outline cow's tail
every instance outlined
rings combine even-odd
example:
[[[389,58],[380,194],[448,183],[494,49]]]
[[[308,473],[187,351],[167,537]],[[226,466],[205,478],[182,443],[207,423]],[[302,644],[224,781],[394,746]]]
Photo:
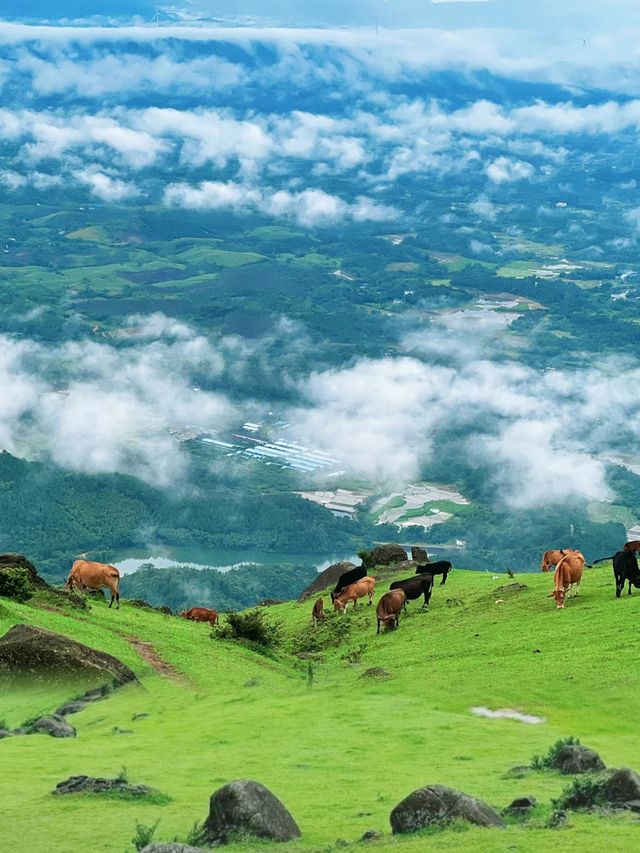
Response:
[[[592,568],[595,564],[609,560],[613,559],[613,555],[605,557],[601,558],[600,558],[592,562],[592,564],[586,564],[587,569],[588,568]]]

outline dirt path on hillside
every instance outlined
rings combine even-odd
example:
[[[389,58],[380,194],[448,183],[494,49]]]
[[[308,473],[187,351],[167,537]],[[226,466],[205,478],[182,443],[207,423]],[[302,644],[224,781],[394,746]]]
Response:
[[[187,677],[176,669],[173,665],[160,656],[152,643],[140,640],[137,636],[120,635],[133,646],[138,653],[158,674],[175,682],[186,686],[191,683]]]

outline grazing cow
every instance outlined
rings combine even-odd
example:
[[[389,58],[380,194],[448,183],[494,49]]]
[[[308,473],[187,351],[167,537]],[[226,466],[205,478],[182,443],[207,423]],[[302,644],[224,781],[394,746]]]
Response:
[[[117,568],[112,565],[83,560],[76,560],[73,564],[69,575],[67,579],[66,584],[70,590],[76,589],[81,594],[86,589],[98,590],[105,586],[111,592],[110,609],[115,599],[117,609],[119,609],[119,588],[121,576]]]
[[[616,597],[620,597],[625,581],[628,581],[628,594],[632,595],[632,585],[640,589],[640,571],[638,567],[637,559],[633,551],[627,551],[623,550],[616,553],[613,557],[613,568],[616,584]]]
[[[570,597],[573,589],[573,595],[577,596],[583,573],[585,562],[584,557],[578,550],[565,555],[557,564],[554,574],[554,590],[552,594],[556,602],[557,609],[564,609],[565,598]]]
[[[552,566],[556,566],[566,555],[574,552],[574,549],[556,549],[544,552],[540,567],[542,572],[548,572]]]
[[[420,574],[443,575],[442,580],[440,585],[444,586],[446,582],[448,575],[452,568],[451,562],[447,561],[436,561],[438,562],[429,563],[422,565],[418,565],[416,568],[416,574]]]
[[[332,601],[334,601],[336,596],[337,595],[348,586],[362,579],[368,575],[364,565],[362,565],[344,573],[340,576],[332,593],[331,596]]]
[[[197,622],[208,622],[212,627],[219,623],[219,613],[214,609],[199,607],[195,607],[180,613],[180,617]]]
[[[337,595],[333,597],[334,610],[346,612],[349,603],[353,603],[354,610],[356,608],[357,600],[368,595],[370,606],[374,595],[375,583],[375,579],[369,576],[365,576],[356,582],[349,585]]]
[[[314,604],[311,615],[314,628],[317,627],[317,621],[326,619],[326,614],[324,610],[324,605],[323,598],[319,597]]]
[[[400,613],[405,603],[406,599],[404,590],[400,589],[395,589],[384,594],[379,601],[376,608],[377,624],[377,634],[379,634],[381,623],[385,625],[389,631],[399,626]]]
[[[415,600],[424,595],[423,609],[428,607],[433,588],[434,582],[433,576],[429,574],[422,574],[391,583],[390,590],[403,589],[407,600]]]

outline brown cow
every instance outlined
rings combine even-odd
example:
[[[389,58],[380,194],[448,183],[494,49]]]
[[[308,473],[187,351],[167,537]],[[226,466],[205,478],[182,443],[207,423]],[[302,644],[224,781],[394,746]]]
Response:
[[[73,564],[69,575],[67,579],[66,584],[70,590],[76,589],[81,594],[86,589],[98,590],[105,586],[111,593],[110,608],[115,600],[119,610],[119,588],[121,576],[117,568],[112,565],[83,560],[76,560]]]
[[[324,605],[323,598],[319,597],[316,601],[313,607],[311,616],[314,627],[317,627],[317,621],[326,619],[326,614],[324,610]]]
[[[640,540],[633,540],[626,543],[623,548],[624,552],[628,552],[635,553],[640,552]]]
[[[541,571],[548,572],[552,566],[556,566],[566,555],[574,552],[574,549],[556,549],[544,552],[541,564]]]
[[[369,597],[369,605],[371,605],[374,594],[375,584],[375,579],[371,576],[367,576],[354,583],[349,585],[334,597],[334,610],[346,612],[349,603],[353,603],[354,610],[356,607],[357,600],[365,596]]]
[[[565,597],[571,597],[572,589],[574,597],[578,595],[579,587],[583,574],[585,562],[584,556],[578,551],[570,552],[558,562],[554,575],[554,590],[552,594],[556,601],[557,609],[564,609]]]
[[[377,634],[380,634],[380,626],[382,622],[390,631],[399,626],[399,620],[400,612],[405,604],[406,598],[404,590],[399,588],[385,593],[378,602],[376,611],[377,621]]]
[[[209,622],[212,627],[219,623],[219,613],[214,609],[199,607],[195,607],[180,613],[180,617],[194,621],[201,622]]]

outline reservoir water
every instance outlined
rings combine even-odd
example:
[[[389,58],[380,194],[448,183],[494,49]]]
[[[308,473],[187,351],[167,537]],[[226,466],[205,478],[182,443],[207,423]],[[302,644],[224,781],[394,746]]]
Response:
[[[152,564],[159,569],[179,565],[186,565],[201,569],[213,569],[224,572],[244,566],[291,564],[303,564],[316,566],[317,571],[321,571],[331,564],[340,560],[349,560],[359,565],[360,559],[355,554],[310,554],[270,552],[253,549],[242,550],[238,549],[221,549],[193,546],[169,546],[164,545],[124,551],[118,555],[117,559],[110,561],[124,574],[130,574],[145,564]]]

